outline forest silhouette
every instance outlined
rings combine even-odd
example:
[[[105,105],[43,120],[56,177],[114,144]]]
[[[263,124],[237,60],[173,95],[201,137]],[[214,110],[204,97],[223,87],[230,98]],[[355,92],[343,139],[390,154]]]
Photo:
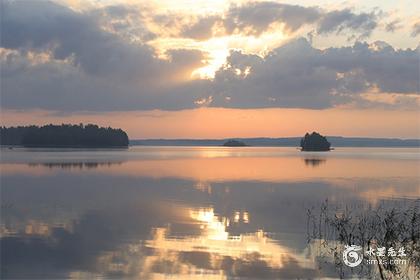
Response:
[[[306,133],[304,137],[302,138],[300,144],[302,152],[303,151],[329,151],[331,146],[330,142],[328,142],[325,136],[323,136],[316,132],[311,133],[313,134]]]
[[[121,129],[115,129],[110,127],[106,128],[94,124],[82,125],[84,124],[74,125],[69,124],[55,125],[50,124],[43,126],[37,126],[33,125],[29,126],[8,127],[0,127],[0,141],[1,145],[19,145],[27,147],[127,147],[129,143],[128,135]]]

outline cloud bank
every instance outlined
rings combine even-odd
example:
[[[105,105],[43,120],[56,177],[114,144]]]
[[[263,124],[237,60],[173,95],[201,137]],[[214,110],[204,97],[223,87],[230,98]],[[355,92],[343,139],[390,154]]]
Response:
[[[188,26],[184,27],[181,35],[187,37],[198,39],[207,39],[213,36],[231,34],[241,34],[259,36],[273,28],[282,28],[285,33],[293,33],[302,27],[308,25],[312,25],[317,34],[339,33],[349,33],[358,38],[367,38],[377,26],[381,15],[380,11],[367,12],[356,13],[349,9],[327,11],[318,7],[306,7],[297,5],[283,4],[275,2],[267,1],[265,2],[250,2],[240,5],[231,5],[224,15],[215,15],[204,17],[199,17]],[[219,29],[218,33],[214,29]],[[219,32],[221,28],[224,32]]]
[[[2,2],[0,67],[1,65],[1,107],[7,109],[41,109],[61,111],[110,111],[159,109],[166,110],[178,110],[204,106],[234,108],[309,108],[318,109],[349,105],[358,106],[376,106],[375,98],[365,99],[364,94],[377,92],[405,98],[403,102],[390,104],[403,107],[418,100],[419,88],[419,49],[396,49],[384,42],[367,43],[357,42],[353,46],[330,48],[322,50],[314,47],[304,38],[293,40],[269,52],[264,57],[235,50],[231,51],[225,64],[217,71],[214,80],[191,79],[191,72],[205,64],[207,54],[199,50],[185,49],[169,49],[163,59],[147,42],[157,36],[142,24],[141,11],[123,6],[114,6],[91,11],[79,12],[51,2],[32,1],[28,2]],[[318,33],[340,33],[350,29],[359,37],[366,37],[376,28],[378,15],[374,13],[355,13],[347,9],[327,12],[317,8],[288,5],[269,2],[260,2],[239,6],[231,6],[228,11],[229,17],[209,16],[181,29],[181,33],[200,40],[212,35],[214,26],[221,23],[228,33],[245,32],[256,35],[266,31],[274,22],[280,21],[290,33],[306,24],[316,24]],[[127,23],[133,16],[134,12],[139,14],[137,27],[135,33]]]

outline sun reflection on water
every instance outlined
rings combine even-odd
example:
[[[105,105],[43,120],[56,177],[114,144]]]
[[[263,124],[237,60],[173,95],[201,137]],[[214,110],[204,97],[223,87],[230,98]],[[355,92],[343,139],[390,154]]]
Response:
[[[283,246],[273,239],[269,237],[269,234],[260,229],[255,232],[233,235],[229,233],[227,229],[230,223],[238,221],[232,221],[227,217],[220,217],[215,213],[213,208],[189,208],[189,215],[200,228],[200,234],[191,236],[181,237],[171,236],[170,227],[164,228],[155,228],[152,233],[151,239],[146,241],[146,248],[153,249],[154,253],[147,262],[150,269],[155,266],[151,263],[162,263],[164,260],[173,263],[188,265],[188,271],[178,270],[178,273],[184,275],[184,272],[189,275],[205,273],[203,269],[199,272],[199,267],[204,266],[210,269],[205,274],[219,275],[223,280],[226,272],[223,268],[223,263],[229,260],[234,263],[246,263],[261,262],[265,264],[268,269],[279,269],[283,267],[285,263],[292,259],[298,263],[303,267],[311,267],[311,265],[303,256],[296,253]],[[197,256],[206,256],[206,260],[207,264],[197,264],[185,263],[185,255],[194,254],[196,260],[201,259]],[[242,217],[242,222],[249,223],[249,215],[247,211],[242,212],[236,211],[234,217],[238,215]]]

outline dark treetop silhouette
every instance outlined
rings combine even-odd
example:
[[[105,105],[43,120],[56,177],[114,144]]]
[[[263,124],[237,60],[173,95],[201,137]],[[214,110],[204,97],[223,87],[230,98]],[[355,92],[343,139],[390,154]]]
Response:
[[[239,147],[248,146],[245,143],[240,141],[231,139],[231,140],[226,141],[223,145],[223,146],[232,147]]]
[[[127,134],[121,129],[106,128],[91,124],[84,126],[83,124],[77,125],[66,124],[58,125],[50,125],[40,126],[42,127],[35,126],[1,127],[0,130],[0,140],[1,145],[20,145],[30,147],[127,147],[129,142]]]
[[[313,134],[306,133],[304,137],[303,139],[302,137],[300,144],[302,151],[329,151],[330,149],[331,144],[327,141],[326,137],[323,136],[316,132],[311,133]]]

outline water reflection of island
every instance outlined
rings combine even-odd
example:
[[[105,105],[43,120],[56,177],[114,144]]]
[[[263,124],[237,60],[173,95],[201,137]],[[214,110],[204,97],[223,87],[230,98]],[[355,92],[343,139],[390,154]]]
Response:
[[[325,163],[326,161],[326,159],[316,158],[305,158],[304,161],[306,166],[318,167],[320,165]]]
[[[28,166],[33,167],[37,167],[41,166],[43,167],[47,167],[51,169],[55,168],[68,169],[94,169],[100,167],[109,167],[113,165],[119,165],[123,163],[121,162],[50,162],[46,163],[29,163]]]

